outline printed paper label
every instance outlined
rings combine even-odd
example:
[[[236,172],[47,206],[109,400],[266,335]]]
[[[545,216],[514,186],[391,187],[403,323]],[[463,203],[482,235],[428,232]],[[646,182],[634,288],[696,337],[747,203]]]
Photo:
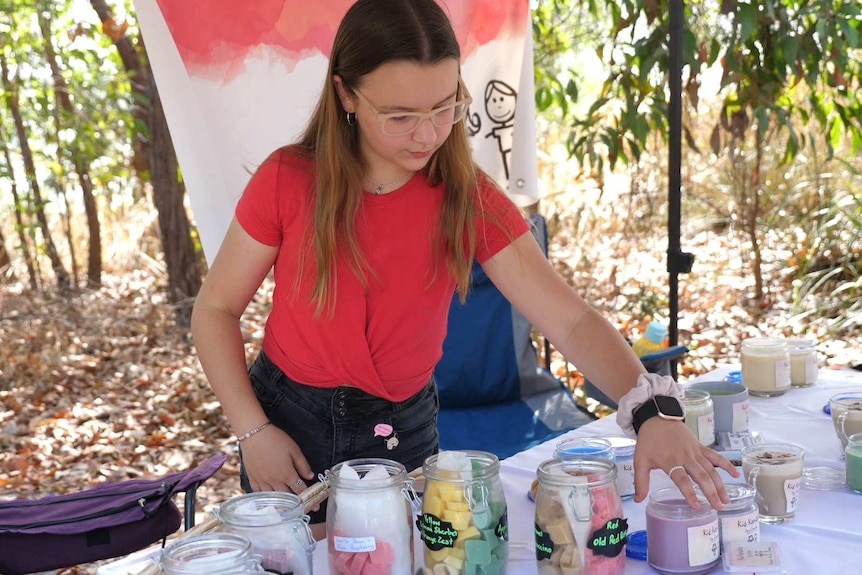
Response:
[[[784,488],[786,500],[786,513],[792,513],[796,511],[797,504],[802,481],[800,477],[795,479],[787,479],[784,483]]]
[[[721,536],[724,544],[731,542],[754,542],[759,540],[759,513],[755,510],[746,515],[733,517],[724,517],[720,519],[721,525]]]
[[[730,450],[740,450],[743,448],[754,444],[754,440],[752,434],[746,430],[742,432],[727,433],[726,435]]]
[[[747,400],[733,404],[732,431],[735,433],[744,432],[749,429],[749,401]]]
[[[626,497],[633,496],[635,492],[634,475],[633,460],[627,460],[616,463],[617,471],[617,486],[621,497]]]
[[[335,550],[340,552],[357,553],[364,553],[371,552],[376,550],[376,542],[374,537],[359,537],[353,538],[347,537],[333,536]]]
[[[715,443],[714,412],[709,413],[698,417],[697,427],[698,429],[698,436],[699,442],[703,445],[711,445]]]
[[[719,536],[719,526],[718,519],[708,524],[696,527],[691,527],[687,529],[688,551],[689,565],[693,567],[708,564],[713,562],[720,557]]]
[[[778,552],[777,544],[773,542],[759,542],[757,543],[738,543],[728,547],[729,564],[733,567],[744,567],[750,570],[760,567],[771,567],[779,565]]]
[[[788,356],[788,358],[776,361],[775,366],[775,385],[778,389],[790,387],[791,381],[790,361]]]

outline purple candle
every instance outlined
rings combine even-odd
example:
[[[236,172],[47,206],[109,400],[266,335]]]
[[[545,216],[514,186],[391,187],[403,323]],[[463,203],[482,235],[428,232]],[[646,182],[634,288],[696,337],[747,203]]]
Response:
[[[698,498],[701,503],[701,510],[696,510],[691,508],[676,487],[657,489],[651,493],[646,511],[646,517],[648,552],[648,562],[651,567],[660,573],[668,575],[694,575],[706,573],[718,564],[720,556],[718,516],[701,492],[697,491]]]

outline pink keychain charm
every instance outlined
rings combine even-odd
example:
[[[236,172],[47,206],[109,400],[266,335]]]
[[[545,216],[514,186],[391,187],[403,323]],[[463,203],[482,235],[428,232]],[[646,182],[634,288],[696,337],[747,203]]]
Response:
[[[374,426],[374,436],[377,437],[379,436],[384,438],[384,443],[388,451],[392,451],[398,446],[399,442],[398,438],[390,424],[380,423]]]

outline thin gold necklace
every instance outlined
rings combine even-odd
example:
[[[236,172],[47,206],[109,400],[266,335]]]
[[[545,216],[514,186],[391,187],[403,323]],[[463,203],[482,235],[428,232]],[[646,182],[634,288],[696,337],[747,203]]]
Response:
[[[381,195],[383,188],[386,187],[392,186],[396,189],[408,181],[415,173],[415,171],[412,171],[400,178],[389,182],[382,183],[375,180],[368,176],[366,176],[366,179],[375,186],[374,195]]]

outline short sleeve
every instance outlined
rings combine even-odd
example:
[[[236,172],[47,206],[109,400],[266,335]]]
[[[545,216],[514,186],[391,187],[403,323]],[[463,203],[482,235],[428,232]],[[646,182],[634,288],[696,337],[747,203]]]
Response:
[[[236,207],[235,214],[237,220],[243,229],[255,240],[265,245],[274,246],[280,245],[282,237],[282,230],[279,219],[278,190],[279,172],[281,168],[281,163],[276,156],[270,156],[258,169],[253,175],[247,185]]]
[[[477,247],[475,256],[479,263],[483,263],[522,235],[531,229],[525,217],[515,204],[492,182],[480,179],[479,200],[475,224],[477,236]]]

